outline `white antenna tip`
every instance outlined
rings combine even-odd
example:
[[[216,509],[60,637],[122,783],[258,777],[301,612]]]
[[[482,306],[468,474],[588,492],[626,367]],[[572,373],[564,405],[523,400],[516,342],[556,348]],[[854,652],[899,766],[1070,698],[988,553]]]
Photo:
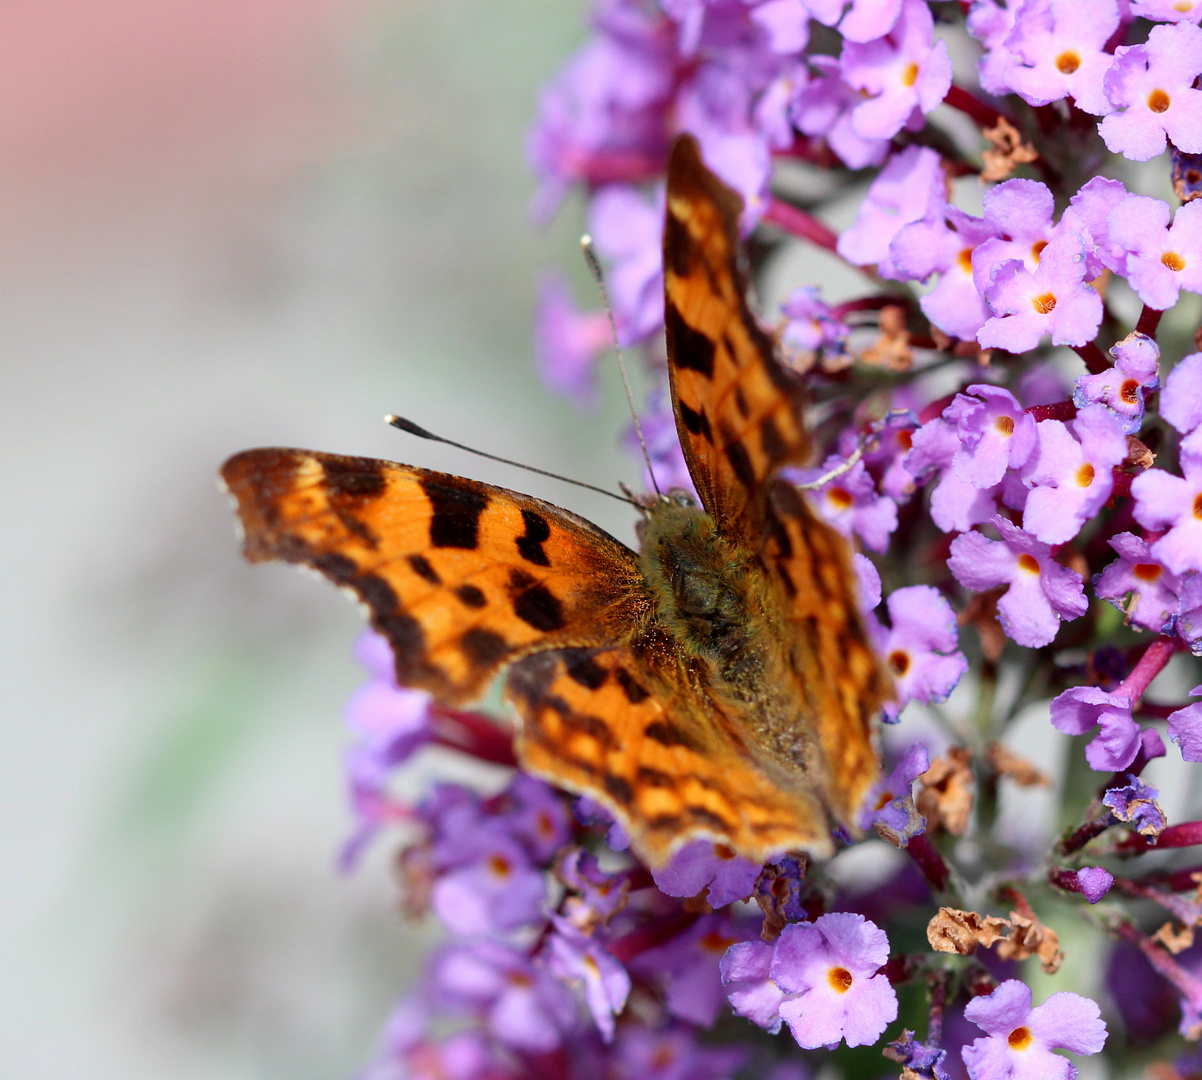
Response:
[[[388,414],[384,416],[384,422],[389,425],[394,425],[399,418],[394,414]]]
[[[592,239],[590,234],[586,233],[581,236],[580,243],[583,248],[588,248],[592,246]]]

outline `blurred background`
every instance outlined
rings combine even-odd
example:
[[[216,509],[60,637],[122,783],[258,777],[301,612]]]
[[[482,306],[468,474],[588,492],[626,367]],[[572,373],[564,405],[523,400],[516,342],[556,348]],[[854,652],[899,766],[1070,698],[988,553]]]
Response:
[[[283,444],[386,457],[468,474],[549,497],[629,538],[629,516],[599,497],[417,441],[383,426],[381,415],[399,411],[451,437],[605,486],[639,477],[616,447],[626,409],[611,379],[600,412],[583,419],[538,386],[529,333],[537,276],[544,266],[568,267],[592,306],[578,256],[581,207],[569,204],[548,232],[531,228],[525,211],[534,187],[522,150],[539,85],[586,36],[580,0],[10,0],[0,8],[0,353],[4,572],[0,773],[0,1077],[29,1078],[345,1077],[368,1059],[379,1027],[431,936],[396,913],[388,843],[377,844],[354,877],[339,876],[334,858],[352,823],[341,786],[342,704],[362,678],[349,653],[362,616],[330,587],[286,567],[243,565],[216,471],[224,457],[250,445]]]

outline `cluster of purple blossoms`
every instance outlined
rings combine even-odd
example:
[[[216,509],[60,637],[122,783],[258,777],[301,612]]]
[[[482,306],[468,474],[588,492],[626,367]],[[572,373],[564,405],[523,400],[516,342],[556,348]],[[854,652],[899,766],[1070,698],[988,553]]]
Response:
[[[676,133],[693,133],[709,166],[742,196],[754,275],[787,245],[843,262],[843,295],[824,297],[814,279],[787,282],[767,319],[781,359],[807,381],[815,400],[813,465],[788,473],[815,509],[855,544],[865,621],[897,687],[882,738],[886,770],[861,812],[867,841],[844,844],[826,865],[787,853],[761,867],[710,841],[688,844],[664,868],[642,866],[605,812],[513,770],[473,788],[441,783],[413,806],[389,790],[398,767],[434,746],[514,770],[506,731],[486,715],[447,709],[395,684],[386,646],[370,636],[360,648],[374,678],[350,703],[349,785],[358,824],[346,856],[393,829],[409,836],[399,859],[407,910],[436,916],[449,937],[390,1020],[368,1078],[699,1080],[879,1076],[981,1080],[1077,1076],[1071,1055],[1106,1054],[1111,1076],[1154,1060],[1164,1078],[1202,1076],[1202,946],[1192,942],[1202,922],[1201,785],[1173,779],[1202,760],[1202,611],[1202,222],[1202,2],[1173,0],[594,0],[591,37],[543,90],[527,148],[539,185],[533,212],[545,221],[574,189],[587,197],[587,225],[606,270],[619,341],[644,356],[654,384],[642,423],[659,488],[690,487],[664,382],[661,243],[666,155]],[[588,406],[610,334],[604,311],[580,309],[559,276],[543,283],[536,338],[546,386]],[[1026,980],[1036,963],[1061,983],[1036,1006]],[[1007,821],[1009,803],[1051,820]]]

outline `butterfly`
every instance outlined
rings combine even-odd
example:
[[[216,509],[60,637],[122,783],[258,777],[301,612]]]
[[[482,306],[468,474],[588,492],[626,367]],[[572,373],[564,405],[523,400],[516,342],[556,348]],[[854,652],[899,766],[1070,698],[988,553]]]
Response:
[[[862,803],[879,774],[873,722],[893,688],[859,613],[850,544],[813,513],[796,487],[776,473],[810,457],[802,382],[775,359],[772,343],[746,304],[739,252],[740,198],[706,168],[693,137],[675,141],[668,166],[664,252],[666,336],[671,398],[682,449],[701,504],[679,492],[646,501],[638,553],[579,516],[533,497],[465,478],[392,462],[292,449],[254,449],[230,458],[221,474],[239,507],[246,558],[306,564],[357,595],[394,651],[399,684],[428,690],[442,704],[461,705],[478,699],[501,669],[508,668],[504,692],[519,716],[515,748],[523,768],[561,788],[599,801],[628,830],[634,851],[650,865],[663,865],[682,844],[703,837],[751,860],[798,848],[822,857],[832,852],[831,825],[856,835]]]

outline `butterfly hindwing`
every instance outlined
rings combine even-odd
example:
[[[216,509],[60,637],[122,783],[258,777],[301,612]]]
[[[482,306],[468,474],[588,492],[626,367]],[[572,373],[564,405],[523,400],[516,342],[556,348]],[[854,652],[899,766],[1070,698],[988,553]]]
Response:
[[[561,650],[537,654],[515,664],[507,680],[507,695],[522,716],[517,745],[525,769],[604,804],[629,830],[641,856],[654,866],[665,863],[673,851],[691,839],[705,836],[751,858],[802,846],[818,852],[830,849],[824,809],[811,792],[775,784],[738,749],[716,715],[680,684],[667,686],[643,667],[629,647]]]
[[[761,533],[764,494],[770,477],[782,464],[804,462],[810,446],[800,413],[806,399],[799,380],[774,360],[772,344],[745,302],[746,282],[738,261],[740,198],[705,168],[695,139],[685,136],[675,142],[669,164],[664,242],[665,310],[669,372],[677,428],[690,473],[703,504],[723,532],[757,544]]]
[[[249,560],[279,559],[309,565],[356,593],[370,610],[373,624],[393,645],[401,684],[426,689],[450,705],[477,699],[500,667],[536,649],[604,642],[626,637],[648,601],[634,553],[585,520],[534,498],[467,479],[384,461],[288,449],[244,451],[227,462],[221,475],[239,505]]]

